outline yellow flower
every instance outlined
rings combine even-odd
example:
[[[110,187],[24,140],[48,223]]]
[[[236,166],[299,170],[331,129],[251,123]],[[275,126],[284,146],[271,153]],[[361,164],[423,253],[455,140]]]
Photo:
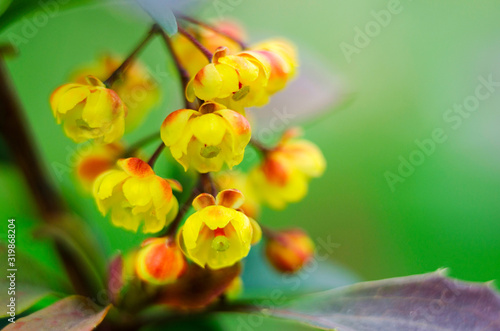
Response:
[[[99,176],[94,183],[93,194],[100,212],[105,215],[111,210],[111,220],[114,225],[136,232],[142,222],[142,232],[147,233],[158,232],[174,219],[178,210],[178,201],[172,193],[172,189],[181,190],[180,184],[174,180],[164,179],[156,175],[147,163],[137,158],[130,158],[126,159],[120,159],[117,163],[120,169],[107,171]]]
[[[259,69],[257,78],[251,81],[240,81],[240,90],[227,97],[214,100],[225,105],[229,108],[243,113],[245,107],[261,107],[268,103],[270,96],[286,87],[289,81],[295,76],[298,63],[294,46],[290,43],[286,41],[277,39],[263,42],[254,46],[249,49],[236,54],[236,58],[244,58],[254,65]],[[220,63],[225,59],[222,57],[219,61]]]
[[[175,241],[168,238],[152,238],[144,242],[136,257],[135,269],[139,277],[144,281],[158,285],[164,285],[175,281],[187,270],[187,263],[182,252],[176,244]]]
[[[123,103],[117,94],[112,90],[105,87],[101,81],[94,77],[88,75],[88,84],[77,84],[75,83],[62,85],[53,92],[50,99],[51,108],[58,124],[62,123],[66,135],[78,143],[93,139],[97,142],[110,143],[117,141],[121,138],[124,132],[124,119],[126,115],[126,109]]]
[[[254,232],[254,227],[258,227],[257,222],[252,222],[244,213],[237,210],[243,203],[245,197],[237,190],[225,190],[218,193],[216,200],[212,195],[204,193],[195,198],[193,205],[197,211],[188,218],[178,234],[180,246],[188,257],[203,268],[207,266],[213,269],[219,269],[233,265],[249,254]]]
[[[266,244],[266,255],[272,265],[279,271],[286,273],[291,273],[296,272],[302,268],[306,264],[310,261],[314,254],[314,244],[307,234],[303,231],[299,229],[291,229],[277,232],[269,238]]]
[[[278,40],[269,40],[253,46],[247,51],[241,52],[239,56],[243,56],[247,58],[253,63],[259,64],[264,70],[267,76],[267,80],[264,89],[261,93],[258,106],[260,106],[266,103],[269,96],[283,89],[287,84],[295,75],[298,64],[295,47],[292,44],[284,40]]]
[[[188,72],[191,77],[192,77],[206,65],[209,63],[207,59],[191,41],[181,34],[176,34],[172,39],[172,44],[175,52],[178,56],[180,63]],[[241,48],[238,43],[224,36],[206,28],[198,28],[190,27],[187,31],[196,37],[210,52],[214,53],[218,47],[222,45],[226,46],[232,54],[239,52]],[[213,24],[214,27],[227,35],[239,40],[244,39],[244,33],[241,27],[236,24],[236,23],[228,21],[220,21]]]
[[[152,77],[141,63],[137,61],[133,61],[127,68],[120,78],[113,83],[112,87],[127,107],[128,113],[125,119],[125,131],[130,132],[143,122],[145,117],[160,100],[160,91],[158,83]],[[77,71],[72,75],[74,81],[78,83],[85,84],[86,80],[86,76],[90,73],[102,80],[108,78],[120,65],[123,61],[118,56],[106,55],[99,59],[95,64],[88,66]]]
[[[250,125],[244,116],[219,104],[212,102],[205,102],[198,111],[187,109],[177,110],[167,116],[161,127],[161,137],[166,146],[170,148],[172,155],[186,170],[191,167],[202,173],[219,171],[225,163],[231,168],[242,161],[245,148],[250,139],[251,133]]]
[[[295,138],[296,132],[292,129],[285,133],[280,143],[273,149],[266,153],[263,163],[251,170],[249,175],[249,179],[253,188],[253,192],[256,192],[259,200],[273,208],[277,209],[281,209],[285,207],[287,203],[300,201],[306,195],[308,188],[308,183],[311,178],[322,176],[326,166],[326,162],[321,152],[317,146],[306,140]]]
[[[252,61],[245,56],[235,55],[229,55],[227,47],[219,47],[215,52],[213,56],[212,63],[206,65],[191,79],[186,88],[186,96],[189,101],[194,101],[196,97],[202,100],[215,100],[226,101],[228,97],[235,101],[245,100],[245,106],[252,106],[253,96],[250,92],[259,92],[267,83],[267,77],[263,67],[257,59],[252,58]]]
[[[104,172],[111,169],[115,166],[117,160],[124,151],[123,145],[119,143],[113,143],[104,145],[100,144],[91,146],[91,150],[87,153],[81,155],[77,162],[75,170],[76,170],[76,177],[86,191],[91,192],[95,179]]]
[[[295,76],[298,65],[297,53],[294,45],[287,41],[282,39],[272,39],[260,43],[253,46],[248,54],[261,59],[261,62],[265,63],[265,58],[268,61],[270,70],[268,84],[266,85],[266,89],[269,94],[275,93],[284,88],[289,81]]]

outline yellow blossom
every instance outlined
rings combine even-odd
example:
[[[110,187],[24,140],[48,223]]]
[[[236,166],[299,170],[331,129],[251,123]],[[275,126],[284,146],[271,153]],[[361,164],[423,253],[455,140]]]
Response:
[[[127,68],[118,80],[113,83],[112,87],[127,107],[128,113],[125,119],[125,131],[130,132],[142,123],[145,118],[160,99],[160,90],[158,84],[139,61],[133,61]],[[111,55],[104,55],[96,63],[77,70],[72,76],[74,81],[78,83],[84,84],[89,73],[103,80],[109,77],[120,65],[123,61],[119,57]]]
[[[244,106],[252,106],[257,92],[261,91],[267,83],[267,77],[265,69],[261,63],[255,58],[249,59],[245,56],[235,55],[230,55],[227,47],[219,47],[213,55],[212,63],[206,65],[191,79],[186,88],[186,96],[189,101],[194,101],[196,97],[202,100],[208,100],[224,102],[229,98],[234,101],[244,100]]]
[[[218,193],[216,200],[212,195],[204,193],[198,196],[193,202],[193,206],[197,211],[188,218],[179,232],[178,236],[181,247],[189,258],[202,267],[208,267],[212,269],[219,269],[233,265],[249,254],[254,232],[254,227],[258,227],[257,222],[252,222],[244,213],[237,210],[243,203],[245,197],[237,190],[225,190]]]
[[[225,163],[230,169],[242,161],[245,148],[250,139],[251,133],[250,126],[245,117],[235,111],[228,109],[223,105],[212,102],[205,102],[198,111],[190,109],[183,109],[175,111],[167,116],[161,127],[161,137],[166,146],[170,148],[172,155],[186,170],[191,167],[202,173],[219,171]]]
[[[124,132],[124,119],[126,115],[126,109],[123,103],[117,94],[113,90],[106,88],[100,80],[92,76],[88,76],[88,84],[80,84],[74,83],[62,85],[53,92],[50,98],[51,107],[58,124],[62,124],[66,135],[76,142],[80,143],[93,138],[96,142],[111,143],[119,140],[122,136]]]
[[[249,176],[250,182],[260,201],[276,209],[281,209],[285,207],[287,203],[300,201],[307,194],[309,179],[321,176],[325,170],[326,162],[321,152],[317,146],[306,140],[295,138],[295,130],[289,130],[284,136],[280,143],[273,149],[267,152],[262,163],[251,170]]]
[[[147,163],[137,158],[130,158],[126,159],[120,159],[117,163],[120,169],[110,170],[100,175],[94,183],[93,194],[100,212],[105,215],[111,210],[111,220],[114,225],[136,232],[142,222],[142,233],[153,233],[161,230],[174,219],[178,210],[178,201],[172,193],[172,189],[181,190],[180,184],[174,180],[164,179],[156,175]]]

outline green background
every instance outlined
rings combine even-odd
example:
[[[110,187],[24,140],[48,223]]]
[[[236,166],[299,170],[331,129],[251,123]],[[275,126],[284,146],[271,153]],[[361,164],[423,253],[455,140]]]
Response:
[[[314,239],[331,237],[339,246],[331,256],[331,261],[368,280],[428,272],[443,267],[450,267],[452,276],[466,280],[485,281],[500,278],[500,93],[494,92],[455,129],[442,118],[447,110],[473,94],[479,83],[478,77],[492,75],[494,81],[500,81],[500,4],[496,1],[400,1],[401,13],[391,16],[391,21],[347,62],[340,45],[346,43],[353,45],[357,27],[361,29],[375,20],[371,11],[387,10],[389,1],[372,0],[332,1],[289,1],[283,0],[227,1],[210,2],[203,14],[209,17],[220,17],[215,4],[226,4],[222,17],[240,19],[252,41],[261,36],[284,36],[295,42],[299,48],[322,59],[325,72],[332,72],[340,79],[346,98],[342,106],[333,107],[331,115],[306,126],[306,137],[319,145],[327,159],[328,167],[324,177],[312,181],[307,199],[282,211],[265,210],[260,221],[278,227],[299,225],[307,229]],[[74,207],[94,229],[104,254],[110,256],[118,250],[125,251],[141,242],[144,237],[114,228],[98,214],[91,198],[82,194],[67,171],[60,180],[53,169],[59,165],[72,169],[72,155],[79,150],[54,122],[48,103],[48,97],[53,89],[64,82],[74,68],[93,61],[99,54],[108,51],[123,55],[130,51],[147,30],[147,21],[137,18],[120,4],[89,4],[85,6],[59,11],[19,46],[19,56],[8,60],[8,67],[27,113],[28,124],[32,129],[49,174]],[[38,257],[53,270],[60,268],[46,241],[33,241],[30,232],[36,223],[33,207],[15,169],[4,162],[0,166],[0,218],[17,217],[18,248]],[[163,45],[156,39],[140,57],[155,74],[157,66],[169,76],[158,75],[164,94],[162,102],[140,129],[127,136],[125,140],[132,142],[149,133],[156,132],[165,115],[181,106],[180,92],[171,62],[167,64]],[[449,139],[436,147],[415,170],[392,190],[385,177],[387,171],[397,174],[401,156],[406,159],[418,148],[414,141],[429,139],[436,128],[442,128]],[[25,16],[1,32],[0,41],[8,41],[13,34],[21,37],[33,16]],[[159,167],[170,168],[164,158]],[[307,99],[308,94],[289,97]],[[35,7],[35,15],[42,9]]]

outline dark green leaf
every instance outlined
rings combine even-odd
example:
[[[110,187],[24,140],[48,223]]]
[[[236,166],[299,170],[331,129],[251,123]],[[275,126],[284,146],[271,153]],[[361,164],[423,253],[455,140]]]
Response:
[[[57,1],[43,1],[21,0],[16,0],[11,3],[9,7],[3,8],[6,11],[1,15],[0,26],[0,31],[6,28],[8,25],[22,17],[29,18],[30,13],[37,12],[51,18],[58,15],[59,11],[64,9],[64,8],[76,5],[83,4],[90,2],[92,0],[81,0],[66,2],[62,4]],[[0,6],[0,15],[2,10],[3,3]],[[7,4],[12,1],[8,0]]]

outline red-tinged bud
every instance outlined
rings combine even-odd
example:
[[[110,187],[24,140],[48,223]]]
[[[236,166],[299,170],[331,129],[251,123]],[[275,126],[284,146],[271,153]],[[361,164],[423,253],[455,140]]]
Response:
[[[169,238],[155,238],[144,241],[145,242],[137,255],[135,268],[138,275],[143,281],[158,285],[162,285],[174,282],[184,273],[187,267],[187,263],[181,251],[174,241]]]
[[[303,231],[299,229],[293,229],[289,230],[285,230],[274,233],[268,240],[266,244],[266,254],[270,262],[278,271],[286,273],[293,273],[299,271],[304,265],[310,261],[314,254],[314,244],[308,235]]]

